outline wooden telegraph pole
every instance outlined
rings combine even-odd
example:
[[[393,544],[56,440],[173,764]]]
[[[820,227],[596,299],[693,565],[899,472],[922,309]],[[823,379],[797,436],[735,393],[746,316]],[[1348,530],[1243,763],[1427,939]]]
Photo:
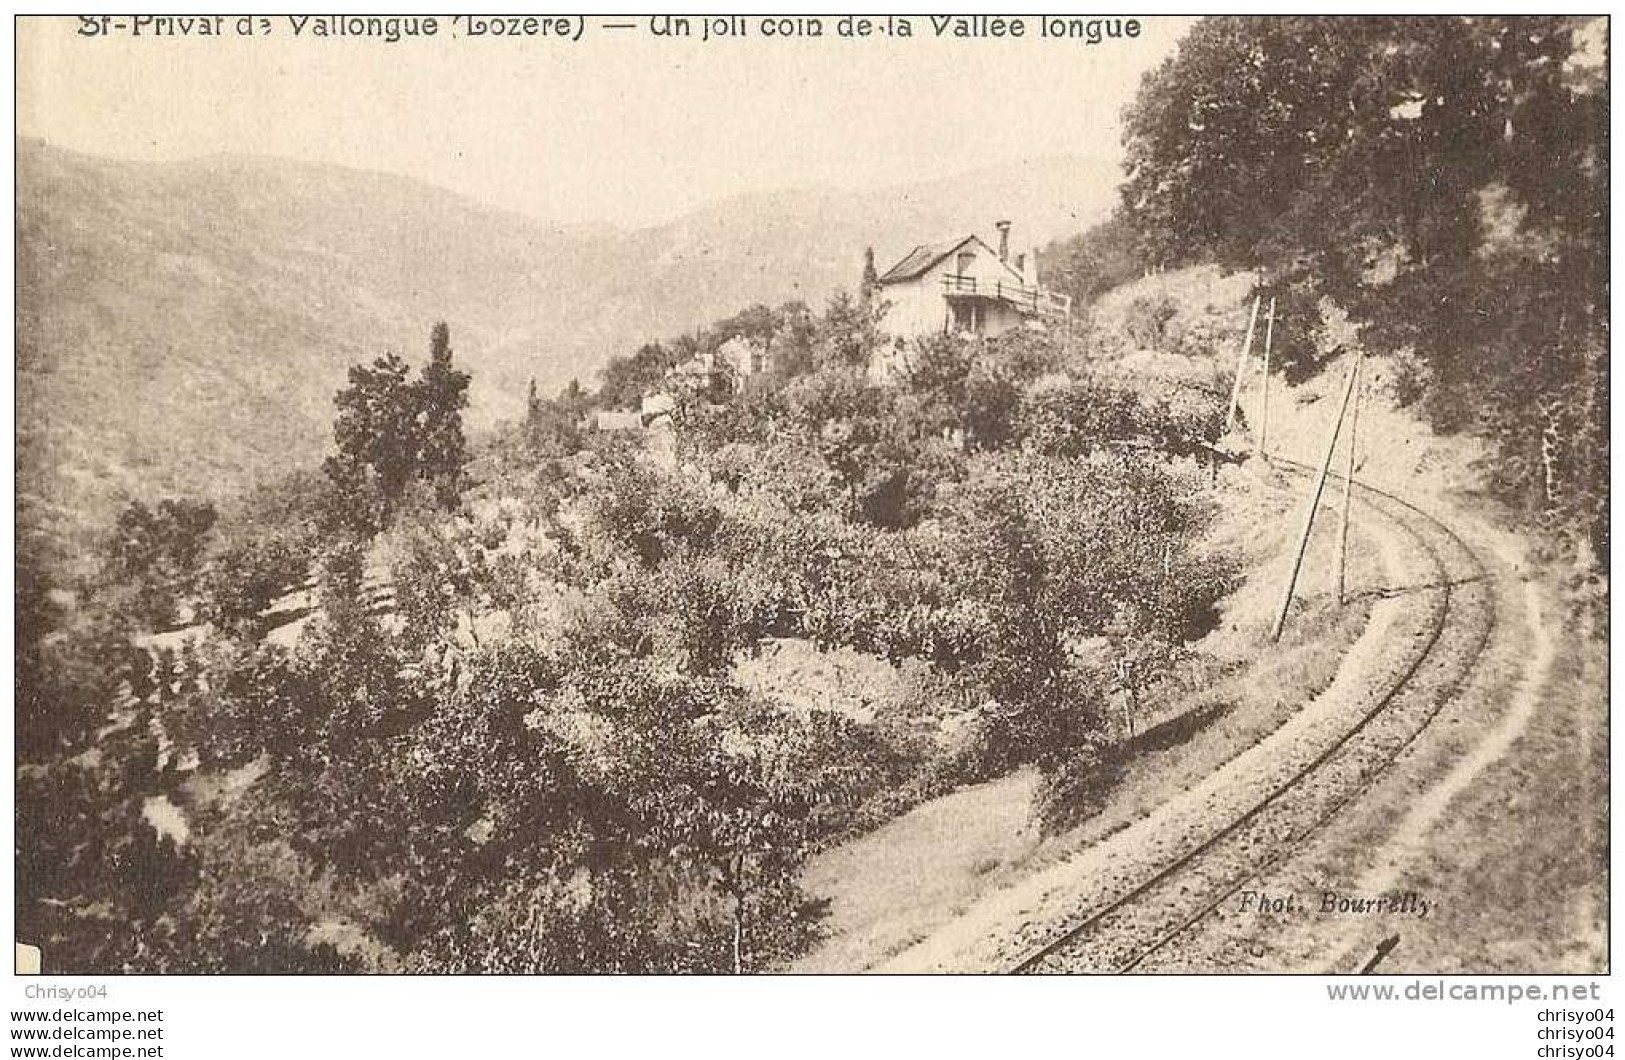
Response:
[[[1260,422],[1260,429],[1258,437],[1258,450],[1261,455],[1267,456],[1267,439],[1269,404],[1270,374],[1273,332],[1273,327],[1276,317],[1276,299],[1272,295],[1266,319],[1266,333],[1265,337]]]
[[[1233,425],[1238,404],[1245,366],[1249,357],[1262,297],[1255,296],[1244,342],[1239,351],[1233,386],[1223,430],[1220,435],[1228,434]]]
[[[1352,373],[1355,377],[1344,478],[1345,482],[1338,538],[1338,551],[1336,575],[1336,594],[1339,605],[1346,602],[1347,540],[1350,525],[1356,456],[1358,417],[1363,387],[1358,377],[1360,358],[1357,353]]]
[[[1304,557],[1315,517],[1329,473],[1342,423],[1349,405],[1361,356],[1357,351],[1350,367],[1339,407],[1319,470],[1313,492],[1309,500],[1290,573],[1282,597],[1272,633],[1272,641],[1278,641],[1282,633]]]

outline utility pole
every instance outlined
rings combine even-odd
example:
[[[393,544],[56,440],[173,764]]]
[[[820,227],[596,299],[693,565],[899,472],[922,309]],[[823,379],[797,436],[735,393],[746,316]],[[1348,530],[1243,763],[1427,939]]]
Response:
[[[1264,358],[1258,450],[1260,455],[1267,456],[1267,439],[1269,404],[1270,374],[1273,332],[1273,327],[1276,317],[1276,299],[1272,295],[1266,320],[1266,332],[1264,344]]]
[[[1321,499],[1334,455],[1340,429],[1350,402],[1361,354],[1357,352],[1349,370],[1343,394],[1305,515],[1290,573],[1283,594],[1271,637],[1272,641],[1278,641],[1282,633],[1310,536],[1315,515]]]
[[[1339,606],[1346,602],[1347,539],[1350,525],[1356,461],[1357,425],[1363,387],[1358,377],[1360,358],[1357,353],[1354,367],[1352,371],[1355,377],[1354,392],[1350,414],[1350,427],[1345,468],[1345,484],[1339,530],[1336,578],[1336,593]]]
[[[1221,435],[1228,434],[1233,425],[1237,409],[1245,365],[1249,357],[1261,301],[1261,297],[1255,295],[1245,339],[1239,351],[1235,376],[1226,417]]]

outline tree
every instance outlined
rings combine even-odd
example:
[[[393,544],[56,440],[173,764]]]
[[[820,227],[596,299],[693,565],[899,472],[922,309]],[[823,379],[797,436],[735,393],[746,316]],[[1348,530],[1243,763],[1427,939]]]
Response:
[[[117,606],[124,601],[113,593],[101,593],[76,610],[59,607],[23,564],[19,567],[15,629],[15,678],[16,755],[19,761],[48,762],[73,750],[84,750],[95,730],[105,724],[108,705],[117,699],[121,682],[147,666],[147,656],[130,642],[140,623]]]
[[[971,498],[977,533],[966,538],[966,575],[975,582],[973,591],[992,609],[991,636],[967,674],[991,700],[988,730],[989,752],[1002,767],[1036,760],[1047,766],[1066,759],[1099,728],[1092,710],[1072,710],[1080,698],[1069,681],[1065,639],[1072,616],[1056,604],[1055,593],[1066,577],[1047,545],[1021,481],[1013,475],[988,476]]]
[[[207,594],[205,610],[208,618],[219,626],[252,639],[262,634],[265,611],[280,597],[304,581],[310,572],[311,551],[306,542],[289,535],[268,533],[230,545],[212,560],[205,575]]]
[[[1177,313],[1177,305],[1168,294],[1160,294],[1155,296],[1142,296],[1135,299],[1128,308],[1125,320],[1125,327],[1131,339],[1142,348],[1162,350],[1167,326]]]
[[[879,324],[884,306],[871,301],[855,299],[845,290],[836,292],[831,298],[817,329],[815,358],[818,366],[831,365],[851,367],[866,366],[872,353],[881,342]]]
[[[469,375],[453,367],[448,327],[442,322],[432,329],[430,358],[416,381],[408,381],[408,363],[392,353],[349,369],[348,386],[336,394],[334,430],[336,452],[323,463],[329,482],[330,522],[369,535],[390,525],[413,480],[428,482],[438,508],[454,511],[466,486],[467,449],[460,414],[468,404]]]
[[[337,452],[324,462],[324,469],[334,487],[344,523],[359,531],[370,534],[388,525],[418,469],[420,440],[419,395],[408,379],[409,365],[395,354],[388,354],[367,365],[354,365],[348,371],[348,386],[335,396],[334,440]]]
[[[766,305],[759,303],[747,307],[732,316],[719,321],[706,329],[696,351],[712,351],[736,337],[754,341],[764,346],[769,344],[783,325],[784,317],[782,312]]]
[[[430,356],[416,388],[421,420],[421,434],[418,472],[432,487],[436,502],[443,511],[456,510],[466,483],[467,448],[462,427],[461,411],[468,406],[469,375],[453,367],[448,325],[441,321],[432,328]]]
[[[1021,393],[1009,375],[1010,369],[988,357],[985,344],[947,335],[939,335],[918,340],[908,369],[907,386],[920,400],[921,426],[927,431],[952,439],[969,449],[996,448],[1006,443],[1012,436],[1013,418]]]
[[[218,518],[211,502],[165,498],[152,509],[140,501],[133,501],[120,512],[108,547],[104,571],[105,583],[117,591],[130,594],[129,615],[150,626],[163,626],[175,620],[180,598],[195,587],[208,537]]]
[[[859,297],[861,302],[866,305],[871,302],[879,288],[878,274],[875,263],[875,258],[873,246],[865,247],[863,268],[859,286]]]
[[[195,566],[204,548],[206,537],[216,521],[217,515],[211,503],[165,498],[152,510],[140,501],[133,501],[119,514],[109,549],[109,577],[119,581],[135,580],[162,568],[185,570]]]
[[[804,302],[786,302],[780,309],[782,325],[775,334],[771,347],[771,366],[774,378],[781,382],[795,378],[811,370],[815,362],[814,347],[817,326]]]
[[[933,411],[920,396],[869,383],[857,368],[833,363],[798,381],[788,394],[793,416],[807,442],[837,476],[847,495],[847,515],[875,526],[898,529],[914,525],[929,511],[937,483],[956,474],[959,448],[943,436],[943,424],[932,419]]]
[[[583,443],[581,423],[587,404],[578,381],[573,379],[555,398],[545,400],[536,396],[534,379],[531,386],[526,423],[526,434],[531,447],[539,455],[549,458],[564,457],[580,449]]]
[[[1072,650],[1081,641],[1103,640],[1112,652],[1183,643],[1211,628],[1213,603],[1233,586],[1226,564],[1192,552],[1209,514],[1198,500],[1199,476],[1174,471],[1159,459],[1119,451],[1080,461],[1022,451],[977,456],[946,517],[958,545],[948,564],[958,593],[983,618],[940,664],[982,712],[979,768],[996,771],[1027,763],[1039,765],[1047,780],[1039,810],[1046,822],[1058,823],[1088,812],[1109,783],[1113,769],[1104,723],[1104,682]]]
[[[603,485],[589,503],[594,526],[601,529],[611,546],[634,557],[645,566],[652,567],[689,549],[705,547],[717,532],[720,517],[713,501],[686,478],[668,474],[629,460],[610,466]]]
[[[102,759],[91,769],[67,763],[19,774],[17,784],[17,850],[19,862],[17,901],[18,932],[41,946],[52,971],[85,974],[104,974],[136,968],[147,970],[144,940],[163,934],[166,923],[182,905],[195,877],[195,861],[169,837],[160,837],[142,817],[143,787],[152,778],[124,753],[151,749],[102,745]]]
[[[1073,297],[1075,311],[1084,308],[1105,292],[1138,277],[1146,264],[1141,257],[1138,244],[1140,237],[1128,212],[1120,207],[1110,218],[1093,226],[1082,234],[1054,242],[1042,249],[1038,255],[1043,267],[1042,279],[1046,287]]]
[[[676,768],[674,783],[660,785],[662,797],[650,807],[655,829],[651,839],[712,878],[729,901],[729,963],[735,975],[758,968],[761,950],[769,957],[782,950],[803,899],[795,884],[807,850],[806,824],[813,804],[808,794],[779,782],[759,761],[706,744],[685,748],[693,757]]]
[[[664,379],[668,371],[679,362],[680,358],[676,351],[660,343],[649,343],[641,347],[631,356],[610,359],[602,371],[603,380],[598,392],[598,404],[605,408],[638,408],[645,394],[655,389]]]
[[[1425,367],[1422,406],[1438,428],[1483,430],[1499,447],[1491,478],[1502,494],[1566,538],[1576,554],[1606,561],[1606,393],[1608,381],[1606,256],[1607,140],[1606,27],[1593,17],[1542,16],[1466,18],[1214,18],[1197,24],[1177,55],[1148,77],[1125,122],[1128,175],[1121,192],[1148,261],[1217,261],[1270,268],[1308,304],[1327,296],[1365,326],[1363,341],[1391,351],[1410,350]]]

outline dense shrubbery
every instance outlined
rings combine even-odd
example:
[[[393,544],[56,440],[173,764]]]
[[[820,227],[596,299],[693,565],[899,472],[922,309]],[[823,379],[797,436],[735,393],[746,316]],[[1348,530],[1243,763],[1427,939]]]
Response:
[[[179,618],[181,605],[196,587],[204,546],[218,516],[211,503],[166,498],[152,508],[137,500],[121,511],[109,542],[101,584],[126,596],[119,610],[138,623],[159,627],[171,625]]]
[[[1206,632],[1234,571],[1196,548],[1209,516],[1197,460],[1217,441],[1213,400],[1156,401],[1091,376],[1051,337],[1022,330],[987,341],[934,338],[897,353],[894,385],[869,378],[884,310],[868,283],[823,308],[755,306],[703,330],[611,362],[596,394],[573,385],[484,446],[475,484],[459,421],[467,390],[441,325],[419,378],[397,357],[357,367],[337,401],[334,455],[321,482],[297,481],[226,513],[183,499],[133,504],[118,520],[98,578],[64,594],[19,565],[17,646],[19,929],[58,971],[736,971],[775,966],[815,939],[820,911],[796,883],[809,853],[934,791],[1032,763],[1045,777],[1035,809],[1045,828],[1063,828],[1098,806],[1116,767],[1104,717],[1112,693],[1156,681]],[[1085,302],[1146,264],[1184,258],[1297,262],[1282,276],[1284,324],[1293,373],[1339,347],[1342,304],[1371,339],[1410,352],[1406,386],[1443,427],[1478,426],[1502,443],[1494,484],[1605,557],[1606,386],[1597,219],[1599,115],[1606,101],[1575,56],[1575,24],[1547,18],[1519,37],[1498,20],[1436,22],[1390,42],[1382,23],[1209,21],[1147,86],[1131,117],[1126,213],[1045,258],[1061,286]],[[931,679],[873,723],[755,698],[735,680],[736,663],[771,638],[794,638],[926,668]],[[738,339],[761,349],[771,365],[746,388],[721,373],[701,387],[669,384],[672,367]],[[635,407],[663,386],[673,390],[671,437],[595,433],[592,412]],[[1170,328],[1171,304],[1154,297],[1127,307],[1128,340],[1156,350],[1201,340]],[[266,642],[267,608],[308,580],[308,624],[292,648]],[[391,571],[396,615],[380,618],[368,571]],[[1293,75],[1236,84],[1256,52]],[[1363,90],[1260,99],[1304,85],[1349,84]],[[190,614],[211,624],[158,638]]]
[[[600,393],[533,402],[526,427],[497,435],[476,461],[481,485],[447,512],[466,480],[454,446],[421,418],[397,425],[446,464],[458,489],[412,505],[405,483],[424,471],[373,466],[358,438],[389,454],[386,412],[362,378],[339,400],[339,448],[366,477],[352,534],[323,533],[321,492],[288,527],[209,540],[206,525],[172,546],[119,544],[105,590],[86,594],[69,621],[41,590],[29,598],[42,623],[19,656],[28,726],[25,813],[57,799],[71,823],[28,855],[47,864],[20,900],[21,923],[63,967],[163,970],[704,971],[763,969],[794,956],[817,936],[819,911],[796,883],[810,852],[952,784],[1034,762],[1051,778],[1041,811],[1052,826],[1084,811],[1110,781],[1100,710],[1112,654],[1154,655],[1199,634],[1229,575],[1191,550],[1206,520],[1199,475],[1158,450],[1189,453],[1210,428],[1092,380],[1074,380],[1058,343],[1024,332],[987,342],[929,341],[912,350],[899,385],[875,385],[864,371],[878,310],[863,299],[836,299],[824,315],[756,308],[671,347],[649,347],[610,372]],[[735,683],[737,661],[778,636],[929,666],[931,702],[903,703],[875,723],[758,700]],[[784,352],[764,385],[727,398],[689,393],[675,410],[672,443],[586,430],[586,411],[625,401],[679,351],[713,347],[740,334]],[[213,631],[161,668],[128,645],[142,623],[122,618],[130,584],[171,600],[196,592]],[[292,649],[263,642],[266,606],[308,577],[319,585],[310,622]],[[376,616],[366,572],[383,564],[393,573],[395,619]],[[184,815],[181,831],[151,827],[154,799]],[[201,559],[195,585],[162,572],[178,568],[180,549]],[[99,717],[126,691],[116,730],[96,736]],[[332,476],[325,504],[357,502]],[[108,939],[103,916],[127,929]]]

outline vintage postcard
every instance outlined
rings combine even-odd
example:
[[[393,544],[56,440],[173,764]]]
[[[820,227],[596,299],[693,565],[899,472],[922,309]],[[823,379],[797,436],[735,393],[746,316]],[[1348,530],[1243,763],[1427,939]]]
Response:
[[[329,973],[1607,974],[1608,970],[1609,34],[1605,17],[113,14],[16,19],[15,933],[20,961],[43,973]]]

